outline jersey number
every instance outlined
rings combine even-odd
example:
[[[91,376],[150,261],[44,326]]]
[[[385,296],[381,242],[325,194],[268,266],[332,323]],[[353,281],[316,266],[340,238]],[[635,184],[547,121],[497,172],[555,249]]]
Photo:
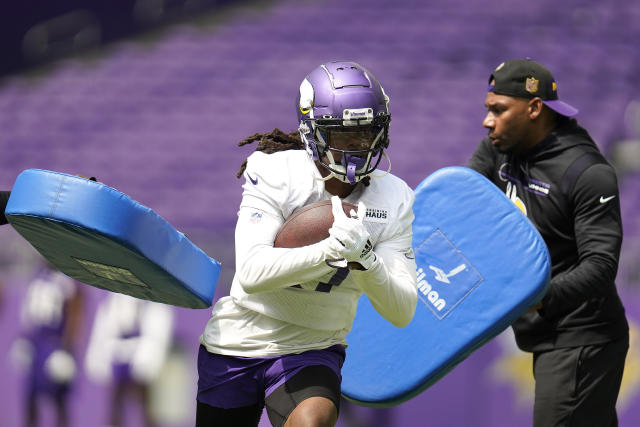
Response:
[[[316,287],[315,291],[322,292],[329,292],[333,286],[338,286],[345,280],[349,273],[349,268],[345,267],[346,268],[338,268],[333,276],[330,278],[328,282],[319,282]],[[291,287],[298,288],[303,288],[298,284]]]

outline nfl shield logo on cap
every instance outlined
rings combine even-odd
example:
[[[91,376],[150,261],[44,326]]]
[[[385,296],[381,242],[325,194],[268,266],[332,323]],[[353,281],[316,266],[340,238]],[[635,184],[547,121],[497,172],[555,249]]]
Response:
[[[538,80],[533,77],[530,77],[526,79],[525,86],[526,91],[530,93],[536,93],[538,90],[539,84],[539,80]]]

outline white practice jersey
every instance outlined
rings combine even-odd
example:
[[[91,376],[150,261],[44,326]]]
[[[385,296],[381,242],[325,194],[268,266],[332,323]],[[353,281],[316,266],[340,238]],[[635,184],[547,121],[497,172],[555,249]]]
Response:
[[[361,200],[367,208],[364,222],[379,261],[368,272],[331,268],[325,264],[326,246],[321,243],[300,248],[273,248],[273,241],[282,224],[297,209],[315,202],[331,198],[313,161],[304,150],[289,150],[270,154],[255,152],[249,157],[244,175],[246,180],[236,228],[236,271],[229,296],[220,299],[215,305],[200,342],[210,351],[222,354],[253,357],[293,353],[328,347],[335,344],[346,345],[345,337],[351,328],[360,296],[365,292],[377,311],[396,326],[404,326],[411,320],[416,306],[416,268],[412,248],[413,192],[403,180],[378,170],[368,186],[360,185],[344,200],[355,205]]]
[[[57,329],[61,335],[66,321],[65,309],[67,302],[73,298],[77,292],[75,281],[59,271],[45,269],[39,276],[30,283],[22,306],[21,315],[21,322],[24,327],[29,330],[39,329],[47,329],[52,330]]]
[[[168,305],[140,299],[118,293],[108,293],[97,309],[85,358],[85,368],[90,379],[101,384],[108,384],[112,379],[112,365],[129,365],[134,379],[142,383],[149,383],[158,377],[169,352],[173,334],[174,313],[172,307]]]

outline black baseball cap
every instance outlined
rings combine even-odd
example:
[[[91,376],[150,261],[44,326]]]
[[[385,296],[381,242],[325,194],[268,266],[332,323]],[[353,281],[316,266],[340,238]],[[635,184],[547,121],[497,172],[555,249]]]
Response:
[[[539,63],[530,59],[517,59],[504,62],[497,67],[492,73],[489,78],[489,84],[488,91],[496,94],[531,99],[535,97],[541,98],[544,104],[561,115],[571,117],[578,113],[578,109],[558,99],[557,85],[550,71],[545,67]]]

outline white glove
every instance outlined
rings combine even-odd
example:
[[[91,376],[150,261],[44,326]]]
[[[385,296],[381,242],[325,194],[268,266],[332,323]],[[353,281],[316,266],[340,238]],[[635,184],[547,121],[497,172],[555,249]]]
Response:
[[[333,267],[349,267],[350,269],[367,270],[371,267],[376,260],[375,254],[372,250],[372,246],[369,234],[363,223],[366,212],[366,208],[363,202],[359,202],[357,212],[351,211],[350,213],[351,217],[347,217],[344,212],[340,198],[337,196],[332,196],[332,211],[334,218],[333,224],[329,231],[330,238],[339,243],[338,245],[331,245],[342,258],[337,260],[327,260],[327,264]]]

